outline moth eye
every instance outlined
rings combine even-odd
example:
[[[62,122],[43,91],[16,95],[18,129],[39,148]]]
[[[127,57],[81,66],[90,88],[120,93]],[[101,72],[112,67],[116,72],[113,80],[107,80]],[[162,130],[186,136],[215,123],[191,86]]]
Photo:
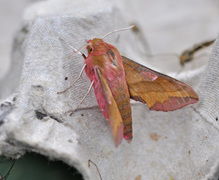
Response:
[[[93,51],[93,47],[89,45],[88,44],[87,49],[88,53],[91,53]]]
[[[90,47],[89,50],[89,52],[90,54],[93,50],[94,49]]]

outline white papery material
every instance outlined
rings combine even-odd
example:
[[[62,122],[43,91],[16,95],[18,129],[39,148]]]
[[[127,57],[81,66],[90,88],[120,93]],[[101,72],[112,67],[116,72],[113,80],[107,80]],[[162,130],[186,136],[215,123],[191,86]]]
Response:
[[[76,168],[82,173],[85,179],[99,179],[95,166],[88,167],[88,159],[96,163],[104,180],[119,179],[123,180],[139,178],[144,179],[180,179],[216,179],[218,171],[219,149],[219,120],[218,101],[219,81],[218,77],[219,73],[219,40],[215,43],[208,66],[205,70],[191,71],[179,77],[196,89],[200,98],[200,103],[172,112],[157,112],[149,111],[147,107],[139,103],[134,103],[132,107],[133,113],[133,123],[134,139],[130,145],[124,140],[119,147],[115,148],[111,135],[110,128],[97,104],[93,91],[89,95],[79,109],[71,117],[69,112],[74,109],[83,97],[89,87],[90,83],[84,73],[72,89],[62,94],[56,93],[67,88],[77,77],[83,65],[83,58],[79,55],[72,56],[72,51],[68,45],[78,48],[85,44],[86,40],[96,37],[100,37],[112,30],[128,26],[130,22],[125,17],[120,9],[112,3],[107,3],[102,0],[96,2],[84,0],[79,2],[63,1],[47,1],[35,5],[26,11],[24,21],[29,28],[25,41],[24,62],[19,92],[16,100],[6,100],[4,104],[9,101],[13,104],[8,107],[7,111],[1,107],[0,117],[3,124],[0,128],[1,145],[0,143],[1,154],[11,156],[16,153],[23,153],[28,149],[63,161]],[[140,38],[136,42],[136,34],[130,30],[112,35],[104,40],[114,45],[119,49],[121,53],[137,61],[147,59],[139,51]],[[15,148],[5,142],[9,139],[14,141]],[[150,64],[146,60],[143,64]],[[165,66],[171,66],[167,62]],[[47,11],[49,6],[51,11]]]

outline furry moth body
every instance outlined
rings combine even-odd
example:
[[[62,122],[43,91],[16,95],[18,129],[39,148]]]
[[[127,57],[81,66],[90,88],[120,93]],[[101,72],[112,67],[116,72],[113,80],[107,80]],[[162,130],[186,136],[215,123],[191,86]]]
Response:
[[[131,142],[133,137],[132,130],[132,116],[131,111],[130,98],[148,105],[150,110],[161,111],[172,111],[197,102],[198,100],[198,96],[192,88],[182,82],[163,74],[156,72],[121,55],[120,54],[116,47],[103,41],[103,39],[95,38],[88,41],[87,49],[88,57],[84,56],[85,62],[85,71],[93,85],[94,90],[97,102],[105,117],[108,121],[110,125],[114,142],[117,147],[120,144],[123,138]]]

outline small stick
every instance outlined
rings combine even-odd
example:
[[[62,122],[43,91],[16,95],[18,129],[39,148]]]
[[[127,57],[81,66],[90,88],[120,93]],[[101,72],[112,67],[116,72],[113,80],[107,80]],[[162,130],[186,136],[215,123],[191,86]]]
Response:
[[[6,175],[2,178],[1,173],[0,176],[0,180],[7,180],[8,177],[16,161],[14,158],[12,161],[12,164],[9,170]]]
[[[194,56],[195,53],[200,50],[204,48],[209,46],[214,43],[215,40],[209,40],[211,41],[207,41],[194,45],[193,48],[185,50],[180,56],[180,63],[183,67],[184,65],[184,64],[193,60]]]
[[[88,167],[90,167],[90,163],[92,163],[96,168],[100,178],[102,180],[102,178],[97,165],[92,161],[90,160],[88,160]]]

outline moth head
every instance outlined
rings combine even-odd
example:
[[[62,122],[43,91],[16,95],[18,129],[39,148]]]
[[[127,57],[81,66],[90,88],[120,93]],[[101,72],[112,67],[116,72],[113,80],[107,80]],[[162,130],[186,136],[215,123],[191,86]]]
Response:
[[[87,41],[87,45],[88,44],[86,48],[87,48],[88,54],[90,54],[94,49],[96,47],[103,42],[103,40],[98,38],[93,38],[95,39],[89,40]]]

